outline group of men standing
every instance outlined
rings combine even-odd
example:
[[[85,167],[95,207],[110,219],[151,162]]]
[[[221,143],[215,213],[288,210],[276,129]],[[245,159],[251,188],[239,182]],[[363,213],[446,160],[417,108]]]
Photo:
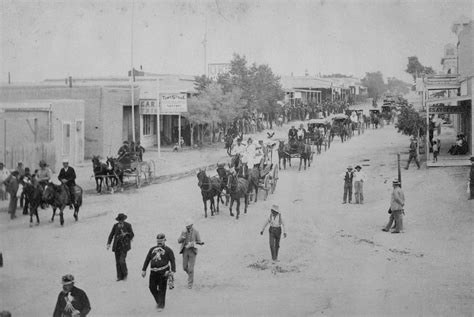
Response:
[[[365,173],[361,171],[362,167],[358,164],[355,168],[355,170],[349,165],[346,172],[342,176],[344,180],[343,204],[346,204],[347,202],[352,203],[352,194],[354,189],[355,204],[363,204],[364,202],[363,185],[366,179]]]

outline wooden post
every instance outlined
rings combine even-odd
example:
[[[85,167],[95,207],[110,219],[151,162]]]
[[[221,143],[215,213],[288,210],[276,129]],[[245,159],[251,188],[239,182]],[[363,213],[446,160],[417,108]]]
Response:
[[[398,173],[398,179],[400,183],[400,187],[402,187],[401,169],[400,160],[400,153],[397,153],[397,157]]]
[[[3,149],[4,147],[4,162],[5,166],[7,164],[6,159],[7,161],[7,153],[6,142],[7,136],[6,138],[7,128],[7,121],[5,117],[4,122],[4,140],[3,140],[4,145]]]
[[[178,147],[181,148],[181,115],[179,112],[178,117]]]

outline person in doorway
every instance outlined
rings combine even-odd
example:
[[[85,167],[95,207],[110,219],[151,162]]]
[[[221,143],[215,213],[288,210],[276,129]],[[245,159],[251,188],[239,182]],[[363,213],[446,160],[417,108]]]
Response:
[[[439,153],[439,146],[437,142],[438,141],[433,141],[432,149],[433,151],[433,163],[437,162],[437,158]]]
[[[116,267],[117,275],[117,281],[126,280],[128,275],[128,271],[126,263],[126,259],[127,253],[131,248],[131,242],[134,237],[134,233],[131,224],[124,221],[128,218],[124,213],[119,213],[115,220],[118,222],[114,225],[109,235],[107,243],[107,250],[109,249],[113,239],[113,243],[112,250],[115,254]]]
[[[3,162],[0,162],[0,200],[6,200],[7,198],[7,193],[5,185],[3,182],[7,179],[10,174],[9,170],[4,166]]]
[[[19,180],[18,175],[19,175],[18,171],[15,170],[8,176],[6,180],[3,181],[6,187],[6,191],[8,192],[10,197],[10,201],[8,211],[9,215],[10,213],[10,218],[12,219],[16,218],[16,215],[15,215],[17,207],[17,194],[19,187]]]
[[[191,219],[187,219],[185,225],[185,230],[183,231],[178,239],[178,243],[182,243],[181,244],[180,254],[183,254],[183,269],[188,275],[188,287],[190,290],[193,286],[194,278],[194,269],[197,253],[197,245],[202,245],[205,243],[201,241],[199,233],[193,226],[193,222]]]
[[[91,310],[91,306],[87,294],[83,290],[78,288],[74,286],[75,283],[74,276],[70,274],[62,276],[62,284],[63,290],[59,293],[56,304],[53,314],[53,317],[70,317],[77,316],[84,317],[88,315]]]
[[[352,166],[348,166],[346,171],[342,176],[344,180],[343,202],[341,203],[346,204],[348,200],[348,202],[351,203],[352,197],[353,176],[353,171]]]
[[[412,160],[414,160],[419,170],[420,168],[420,164],[418,159],[417,150],[418,145],[416,139],[413,137],[412,136],[410,140],[411,140],[409,148],[409,158],[407,164],[405,168],[407,171],[409,168],[409,166]]]
[[[69,200],[68,198],[70,208],[73,208],[73,204],[75,203],[76,196],[75,198],[75,190],[76,182],[75,184],[76,175],[75,171],[71,166],[70,168],[68,159],[63,159],[62,164],[63,162],[63,169],[62,167],[58,176],[58,180],[65,186],[66,186],[69,197]]]
[[[260,234],[263,235],[265,229],[269,224],[269,242],[272,259],[272,261],[278,261],[278,255],[280,246],[280,242],[282,231],[285,239],[287,237],[286,228],[281,215],[280,210],[278,205],[273,205],[271,208],[271,213],[268,218],[265,222]]]
[[[401,188],[401,184],[398,179],[393,181],[393,190],[391,195],[391,199],[389,212],[390,214],[389,221],[385,227],[381,230],[387,232],[391,229],[390,228],[395,220],[395,228],[391,233],[400,233],[403,229],[403,219],[405,200],[404,193]]]
[[[146,277],[146,269],[150,263],[150,267],[149,288],[156,302],[158,310],[161,311],[165,308],[165,303],[168,278],[173,276],[176,271],[175,257],[172,249],[165,245],[165,235],[161,233],[157,235],[157,245],[153,247],[149,250],[142,268],[142,277]]]
[[[365,179],[365,173],[360,170],[362,169],[360,165],[357,165],[353,174],[354,191],[355,201],[356,204],[363,204],[364,201],[363,186]]]

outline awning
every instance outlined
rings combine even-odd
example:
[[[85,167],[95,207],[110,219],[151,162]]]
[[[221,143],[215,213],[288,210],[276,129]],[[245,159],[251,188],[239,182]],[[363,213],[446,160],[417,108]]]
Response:
[[[451,102],[456,103],[460,101],[463,101],[470,100],[474,97],[470,96],[454,96],[456,97],[442,98],[430,99],[426,100],[426,104],[429,105],[431,105],[441,103],[449,103]]]

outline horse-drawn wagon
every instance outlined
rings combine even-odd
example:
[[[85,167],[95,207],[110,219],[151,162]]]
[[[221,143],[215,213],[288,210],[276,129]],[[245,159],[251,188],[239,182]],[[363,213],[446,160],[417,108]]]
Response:
[[[308,139],[311,145],[316,147],[316,151],[317,154],[321,154],[322,145],[323,147],[324,145],[325,151],[330,147],[330,141],[327,132],[330,126],[329,120],[325,119],[311,119],[307,124],[308,127],[307,136],[306,138]],[[313,154],[315,152],[312,150]]]

